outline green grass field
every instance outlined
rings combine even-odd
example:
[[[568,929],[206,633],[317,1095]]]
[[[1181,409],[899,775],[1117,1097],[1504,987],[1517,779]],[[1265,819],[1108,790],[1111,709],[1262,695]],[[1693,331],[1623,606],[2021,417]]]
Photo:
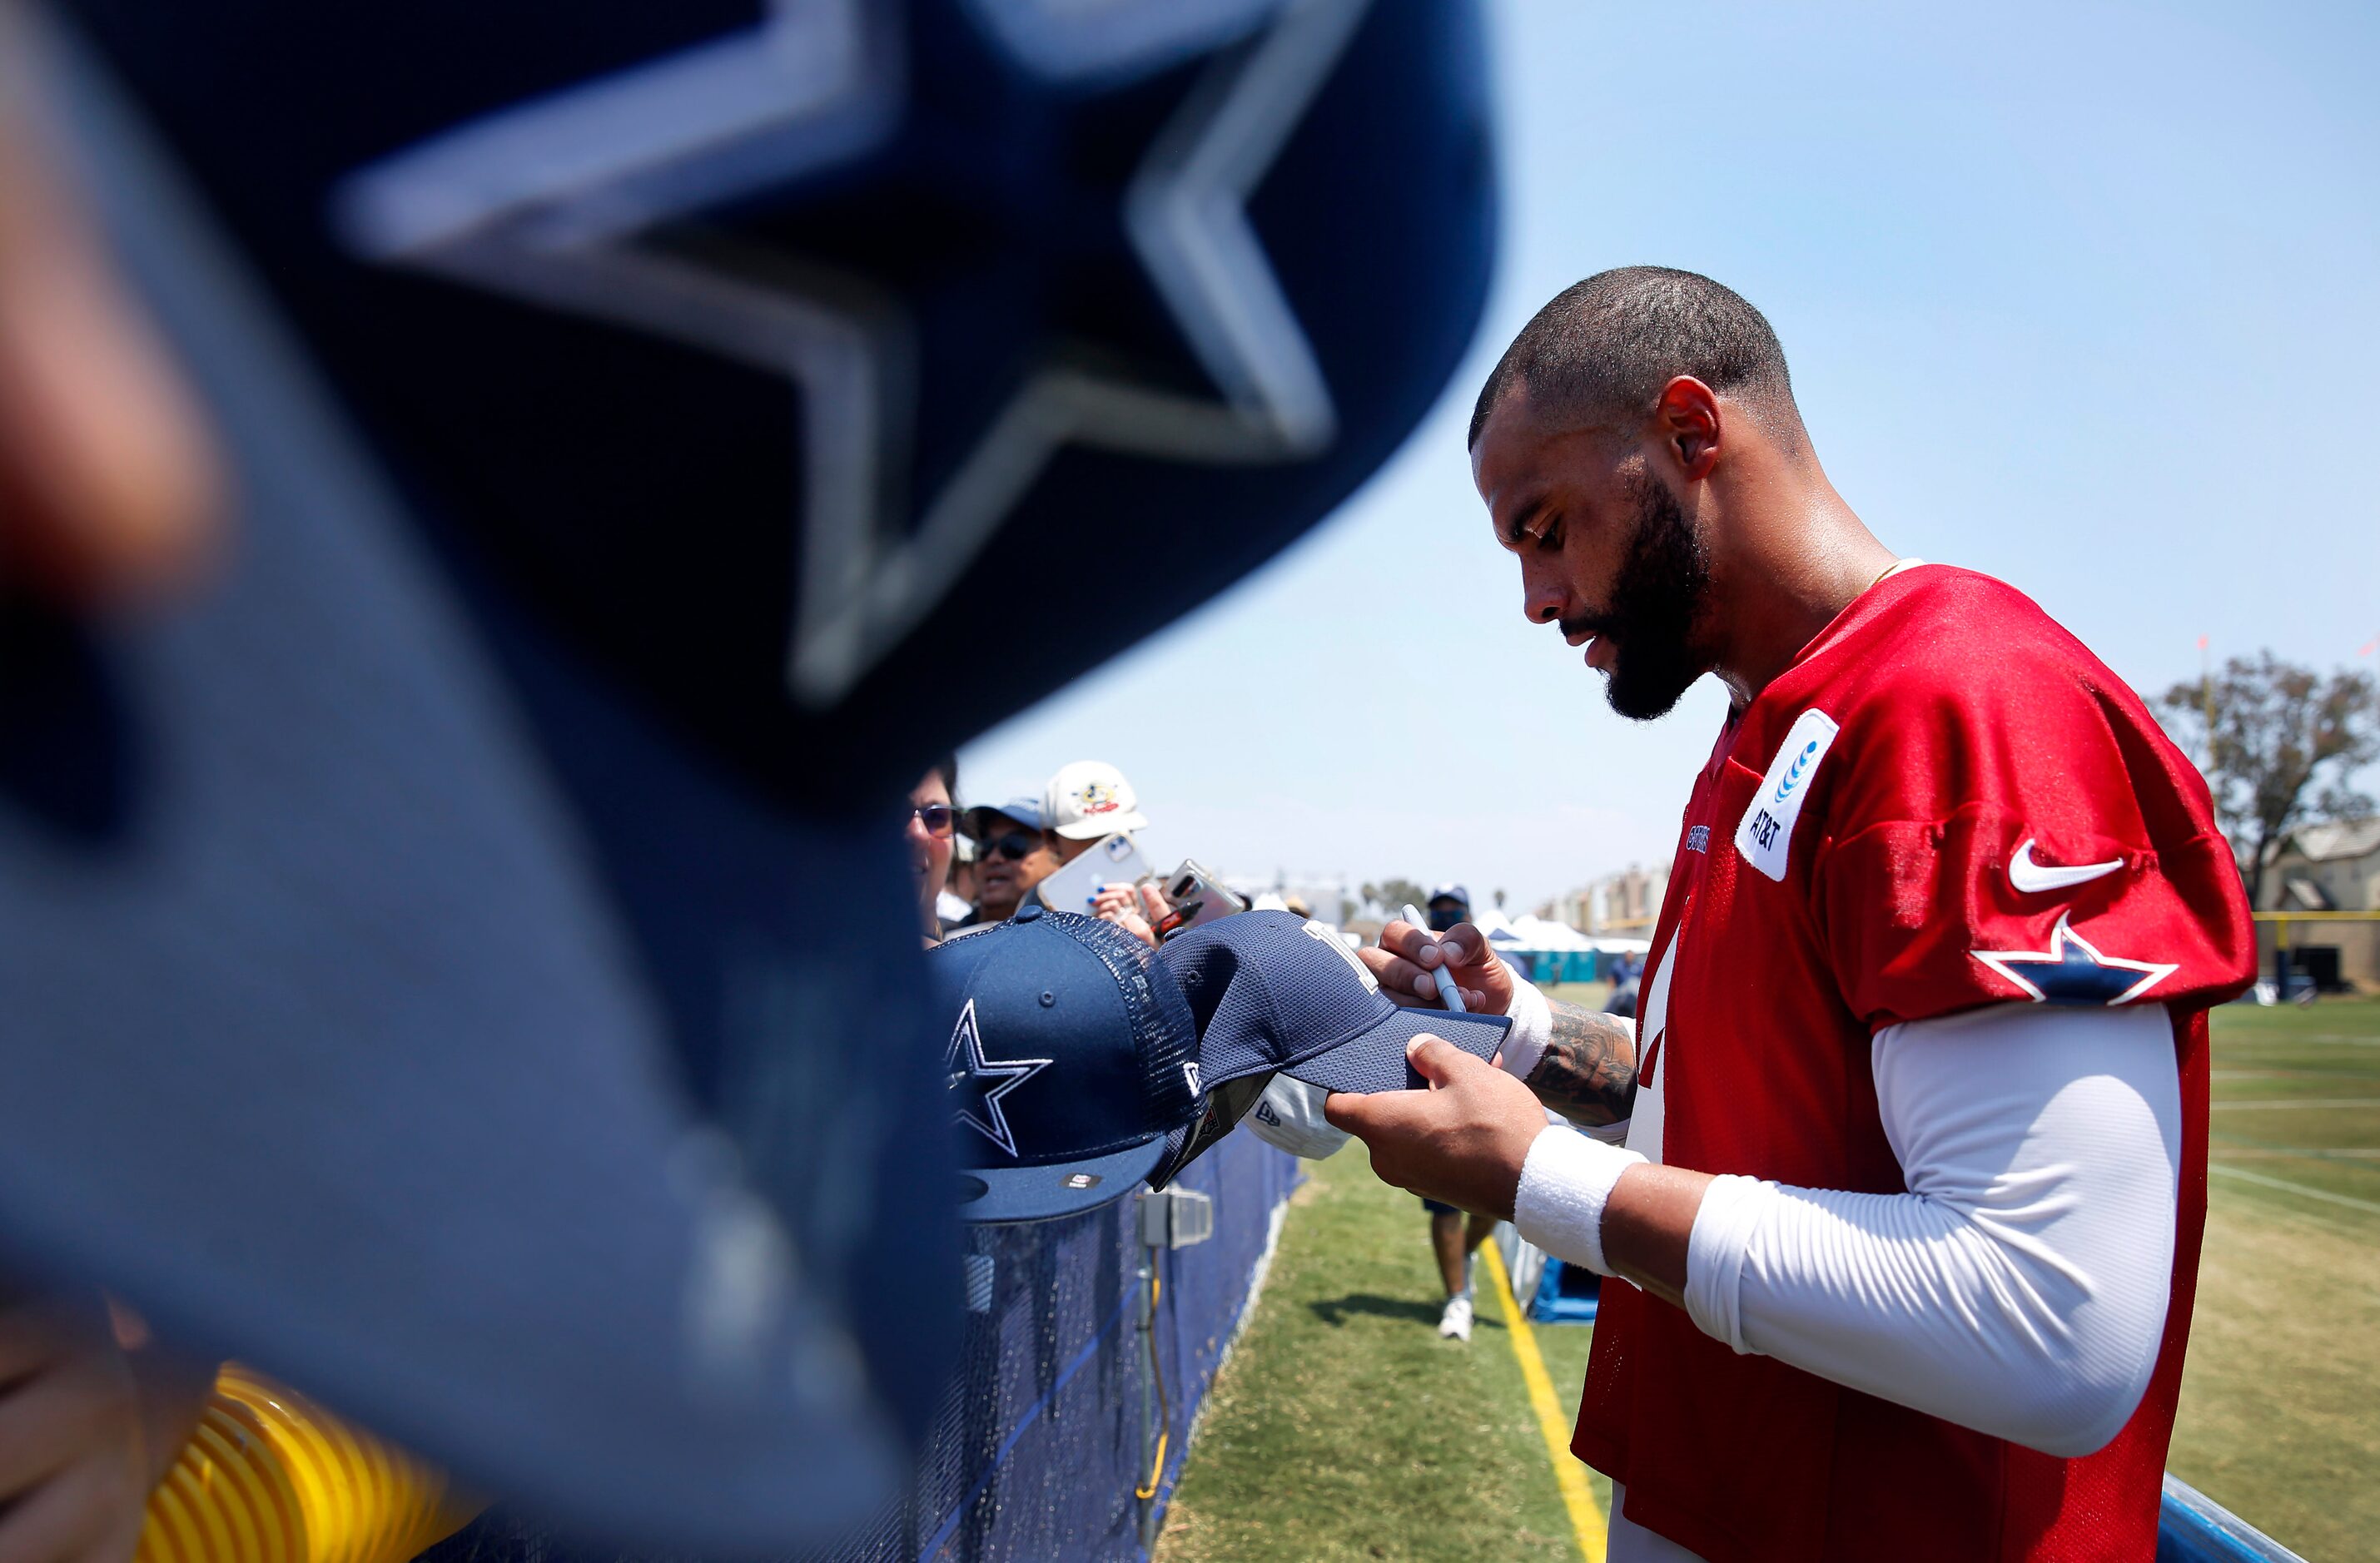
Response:
[[[1479,1322],[1468,1346],[1438,1338],[1439,1289],[1419,1203],[1373,1179],[1360,1145],[1321,1164],[1298,1194],[1260,1305],[1215,1387],[1157,1554],[1162,1563],[1339,1563],[1342,1560],[1452,1558],[1577,1559],[1577,1548],[1500,1315],[1482,1287]],[[1549,1349],[1556,1334],[1578,1339],[1548,1364],[1573,1412],[1587,1330],[1536,1331]]]
[[[2210,1140],[2210,1214],[2181,1409],[2169,1463],[2175,1473],[2312,1559],[2380,1558],[2380,1001],[2338,1000],[2305,1009],[2229,1006],[2216,1014]]]
[[[1507,1332],[1481,1272],[1478,1327],[1468,1348],[1436,1338],[1437,1286],[1417,1203],[1373,1180],[1359,1145],[1319,1166],[1297,1199],[1261,1304],[1217,1386],[1157,1554],[1160,1563],[1577,1558],[1579,1552]],[[2192,1342],[2171,1466],[2182,1477],[2313,1560],[2380,1557],[2380,1002],[2339,1000],[2303,1010],[2224,1009],[2216,1020],[2211,1211]],[[1565,1417],[1574,1415],[1592,1330],[1543,1326],[1532,1329]],[[1608,1484],[1594,1479],[1596,1503],[1609,1505]]]

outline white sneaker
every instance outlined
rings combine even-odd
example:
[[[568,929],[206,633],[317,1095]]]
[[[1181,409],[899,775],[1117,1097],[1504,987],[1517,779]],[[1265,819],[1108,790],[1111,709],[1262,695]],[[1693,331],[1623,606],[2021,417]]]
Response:
[[[1471,1336],[1474,1314],[1472,1299],[1465,1295],[1457,1295],[1447,1300],[1438,1330],[1440,1336],[1467,1342]]]

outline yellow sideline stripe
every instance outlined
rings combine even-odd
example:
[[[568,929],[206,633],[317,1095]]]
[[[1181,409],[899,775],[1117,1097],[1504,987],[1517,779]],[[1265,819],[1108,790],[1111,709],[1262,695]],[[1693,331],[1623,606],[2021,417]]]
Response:
[[[1531,1328],[1515,1298],[1497,1244],[1491,1238],[1480,1250],[1507,1327],[1512,1350],[1524,1381],[1560,1494],[1570,1516],[1577,1544],[1587,1563],[1605,1563],[1607,1526],[1581,1463],[1569,1449],[1570,1434]]]

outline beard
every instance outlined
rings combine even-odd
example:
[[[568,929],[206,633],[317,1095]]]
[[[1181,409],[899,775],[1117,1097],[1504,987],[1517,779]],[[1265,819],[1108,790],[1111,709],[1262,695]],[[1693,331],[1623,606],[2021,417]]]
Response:
[[[1708,557],[1673,493],[1649,477],[1631,476],[1627,483],[1637,510],[1637,529],[1614,582],[1609,609],[1560,621],[1565,634],[1587,633],[1609,640],[1613,648],[1606,695],[1612,710],[1631,720],[1648,721],[1666,714],[1707,668],[1694,646],[1695,631],[1710,585]]]

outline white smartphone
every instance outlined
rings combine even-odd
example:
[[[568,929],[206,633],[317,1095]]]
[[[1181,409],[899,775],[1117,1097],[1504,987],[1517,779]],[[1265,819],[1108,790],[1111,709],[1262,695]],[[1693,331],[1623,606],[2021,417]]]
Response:
[[[1104,838],[1040,881],[1034,889],[1033,896],[1049,909],[1089,915],[1100,888],[1111,884],[1135,884],[1152,875],[1130,834],[1117,833]]]

